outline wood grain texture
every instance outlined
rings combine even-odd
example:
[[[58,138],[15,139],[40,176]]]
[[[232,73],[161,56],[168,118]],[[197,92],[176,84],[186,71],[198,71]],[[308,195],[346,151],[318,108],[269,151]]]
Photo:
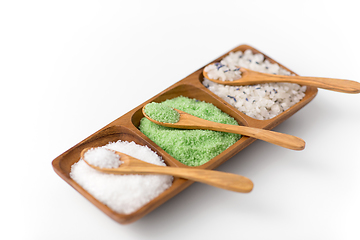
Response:
[[[171,175],[175,177],[183,178],[207,184],[209,185],[227,190],[243,193],[249,193],[253,188],[253,182],[249,179],[243,176],[238,175],[230,173],[204,169],[188,168],[184,168],[165,166],[160,166],[148,163],[140,160],[121,152],[115,151],[115,153],[119,155],[122,163],[118,168],[103,168],[97,167],[88,163],[83,155],[91,148],[85,148],[81,153],[81,158],[91,167],[98,171],[110,174],[152,174]]]
[[[72,179],[70,177],[71,166],[80,159],[80,154],[83,149],[87,147],[96,147],[105,145],[109,142],[113,142],[119,140],[132,142],[133,140],[136,144],[147,146],[163,158],[164,162],[169,166],[187,168],[192,168],[181,163],[172,157],[143,134],[139,131],[138,127],[141,119],[144,117],[141,110],[147,103],[154,102],[159,102],[182,95],[186,97],[193,98],[211,103],[238,121],[239,125],[259,128],[264,129],[272,129],[290,117],[311,101],[316,95],[318,91],[316,87],[308,87],[302,100],[284,112],[273,118],[268,120],[258,120],[245,115],[233,107],[221,98],[210,91],[202,84],[204,78],[203,73],[204,66],[188,76],[167,88],[138,106],[116,119],[67,150],[52,161],[52,165],[55,172],[66,182],[99,209],[115,221],[121,224],[128,224],[140,219],[191,185],[193,181],[180,178],[174,178],[172,186],[136,211],[130,214],[121,214],[114,211],[96,199]],[[243,137],[223,152],[206,163],[200,166],[193,168],[206,169],[213,169],[225,162],[255,141],[255,138]],[[258,50],[248,45],[241,45],[214,59],[211,63],[219,61],[232,51],[244,51],[249,49],[256,53],[261,53],[272,63],[276,63],[293,74],[294,72],[284,66]]]
[[[282,82],[295,83],[301,85],[310,86],[330,90],[345,93],[350,93],[354,94],[356,93],[360,93],[360,83],[355,81],[342,79],[328,78],[315,77],[295,76],[276,75],[272,74],[263,73],[244,68],[240,68],[241,74],[241,78],[236,80],[230,81],[225,81],[213,79],[210,79],[204,67],[203,73],[204,77],[214,82],[219,84],[235,86],[250,85],[266,83],[275,82]]]

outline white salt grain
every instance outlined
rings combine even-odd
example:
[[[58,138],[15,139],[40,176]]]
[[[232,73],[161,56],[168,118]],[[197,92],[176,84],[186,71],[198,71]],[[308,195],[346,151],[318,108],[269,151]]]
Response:
[[[121,165],[120,156],[113,151],[105,148],[103,147],[96,147],[98,148],[93,148],[84,153],[84,157],[87,162],[92,165],[102,168],[117,168]]]
[[[203,85],[211,91],[245,114],[253,118],[260,120],[265,120],[270,119],[285,111],[292,106],[297,103],[305,96],[306,86],[301,86],[297,84],[287,83],[270,83],[247,86],[233,86],[218,84],[210,81],[204,77]],[[253,54],[251,50],[246,50],[244,53],[240,51],[232,52],[223,59],[219,63],[210,65],[205,68],[210,78],[230,81],[241,78],[241,73],[238,68],[242,67],[261,72],[282,75],[291,75],[290,72],[282,68],[276,63],[272,64],[269,60],[265,59],[261,53]]]
[[[118,175],[102,173],[93,169],[82,160],[79,160],[78,162],[72,165],[70,177],[98,200],[106,205],[117,213],[125,214],[129,214],[137,210],[171,186],[173,177],[166,175]],[[118,151],[150,163],[162,166],[166,166],[162,159],[154,152],[146,146],[137,145],[134,142],[118,141],[104,145],[104,148]]]

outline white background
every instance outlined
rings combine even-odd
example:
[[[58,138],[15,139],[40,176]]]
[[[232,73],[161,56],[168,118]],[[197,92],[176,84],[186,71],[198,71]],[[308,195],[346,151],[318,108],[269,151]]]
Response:
[[[250,194],[235,193],[196,183],[140,220],[130,225],[120,225],[101,212],[60,178],[52,169],[51,163],[54,158],[104,126],[229,50],[241,44],[249,44],[301,75],[350,79],[360,81],[359,13],[356,1],[192,1],[167,1],[0,1],[0,37],[1,171],[0,178],[1,196],[0,201],[1,239],[233,239],[360,239],[360,144],[360,94],[344,94],[320,89],[315,99],[289,119],[274,129],[303,138],[307,144],[304,151],[292,151],[258,140],[217,169],[248,176],[256,185]]]

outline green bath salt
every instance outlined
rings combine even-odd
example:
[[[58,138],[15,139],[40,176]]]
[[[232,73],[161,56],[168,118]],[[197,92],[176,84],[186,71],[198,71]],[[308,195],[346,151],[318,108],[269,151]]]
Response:
[[[171,107],[165,104],[153,102],[148,104],[147,104],[144,109],[145,113],[152,119],[160,122],[169,123],[175,123],[179,121],[180,115],[178,112]]]
[[[202,165],[221,153],[240,139],[241,135],[231,133],[227,133],[208,130],[193,130],[169,128],[158,125],[145,118],[142,118],[139,127],[140,131],[173,157],[182,163],[189,166],[197,166]],[[167,100],[158,104],[170,107],[178,109],[198,117],[208,120],[225,124],[238,125],[237,121],[222,111],[212,104],[201,101],[181,96],[179,97]]]

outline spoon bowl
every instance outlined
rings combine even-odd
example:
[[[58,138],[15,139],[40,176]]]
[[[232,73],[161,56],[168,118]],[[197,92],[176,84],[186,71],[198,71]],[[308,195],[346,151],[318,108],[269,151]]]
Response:
[[[339,92],[348,93],[360,93],[360,83],[355,81],[349,80],[330,78],[311,77],[295,76],[291,76],[279,75],[263,73],[255,71],[241,67],[240,70],[241,74],[241,78],[231,81],[230,80],[226,81],[218,80],[210,78],[204,68],[203,70],[203,74],[205,78],[213,82],[220,84],[236,86],[246,85],[250,85],[266,83],[275,82],[281,82],[296,83],[301,85],[310,86],[316,87]]]
[[[188,179],[194,181],[200,182],[214,186],[220,188],[237,192],[246,193],[252,191],[253,187],[253,182],[249,179],[243,176],[238,175],[234,174],[211,170],[194,168],[184,168],[164,166],[160,166],[145,162],[123,153],[117,151],[113,151],[120,156],[120,161],[122,162],[118,168],[101,168],[88,163],[84,157],[84,154],[92,148],[84,148],[81,153],[81,159],[87,164],[94,169],[101,172],[111,174],[156,174],[171,175],[177,177]]]
[[[234,133],[243,135],[251,137],[265,141],[280,146],[294,150],[302,150],[305,148],[305,144],[304,140],[294,136],[282,133],[267,130],[263,129],[244,126],[225,124],[210,121],[194,116],[190,114],[174,108],[174,110],[180,114],[179,121],[175,123],[170,123],[160,122],[155,120],[148,116],[145,112],[145,105],[142,109],[143,114],[146,118],[155,123],[162,126],[174,128],[185,129],[197,129],[210,130],[224,132]]]

